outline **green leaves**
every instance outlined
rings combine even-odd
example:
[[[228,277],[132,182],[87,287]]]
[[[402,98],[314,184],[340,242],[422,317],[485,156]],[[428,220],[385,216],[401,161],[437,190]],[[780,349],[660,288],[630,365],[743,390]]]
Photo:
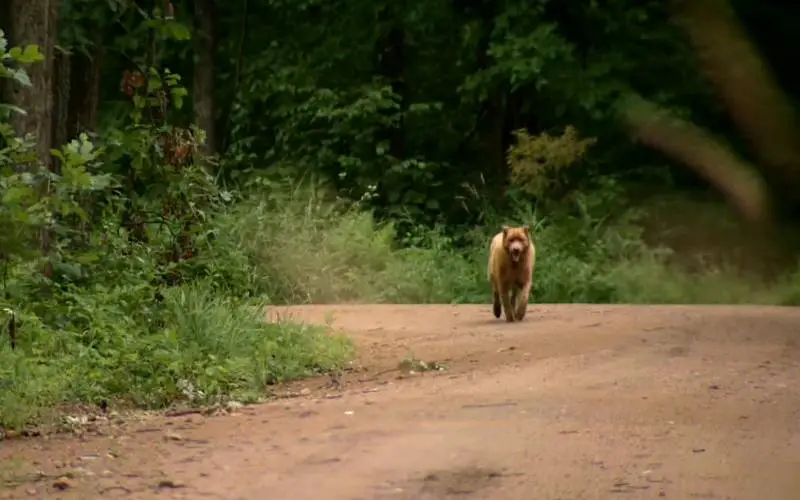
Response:
[[[13,47],[8,52],[8,56],[19,63],[24,64],[30,64],[42,61],[44,60],[44,56],[40,51],[38,45],[30,44],[24,47]]]
[[[145,25],[155,30],[159,36],[165,39],[170,39],[180,41],[185,41],[191,39],[191,32],[186,25],[173,19],[169,19],[151,18],[146,21]]]
[[[35,199],[35,191],[31,185],[21,184],[12,184],[6,186],[5,191],[2,196],[2,204],[7,206],[10,205],[23,205]]]
[[[182,109],[184,97],[188,96],[188,91],[185,87],[170,87],[170,94],[172,98],[173,106],[177,109]]]
[[[44,60],[44,56],[40,51],[38,45],[30,44],[23,47],[8,47],[8,43],[3,30],[0,30],[0,78],[9,78],[24,86],[30,86],[31,82],[29,77],[23,69],[12,67],[17,64],[26,65],[36,63]],[[24,114],[24,111],[6,105],[4,109]]]
[[[27,113],[25,110],[17,106],[12,105],[8,104],[0,103],[0,118],[4,115],[7,116],[14,113],[25,116]]]
[[[167,24],[167,31],[171,37],[176,40],[187,40],[191,39],[191,33],[188,27],[184,24],[179,22],[174,21]]]

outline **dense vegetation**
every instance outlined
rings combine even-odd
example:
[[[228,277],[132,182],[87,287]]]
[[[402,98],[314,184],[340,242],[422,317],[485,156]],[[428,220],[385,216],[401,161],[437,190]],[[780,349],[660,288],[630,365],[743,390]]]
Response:
[[[324,1],[320,0],[12,0],[0,6],[0,78],[4,87],[0,121],[0,261],[3,334],[0,338],[0,427],[18,427],[41,419],[44,410],[60,404],[118,402],[159,408],[181,399],[258,398],[272,383],[337,368],[352,356],[352,344],[315,327],[263,321],[265,304],[354,302],[489,302],[485,263],[488,237],[504,223],[530,223],[539,253],[533,298],[535,302],[728,302],[793,303],[799,299],[793,237],[800,190],[792,73],[781,50],[791,46],[799,10],[767,2],[669,2],[618,0],[578,2],[499,0]],[[736,13],[750,24],[739,27]]]

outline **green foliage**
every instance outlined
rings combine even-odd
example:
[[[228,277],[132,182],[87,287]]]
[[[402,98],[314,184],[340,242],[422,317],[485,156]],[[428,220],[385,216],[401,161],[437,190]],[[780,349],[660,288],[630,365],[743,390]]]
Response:
[[[457,243],[440,228],[430,229],[418,226],[410,233],[399,233],[392,222],[377,222],[373,214],[358,205],[341,201],[314,183],[287,183],[262,180],[253,181],[252,193],[226,213],[216,219],[216,240],[223,243],[213,246],[205,258],[218,262],[226,255],[228,266],[213,268],[214,281],[241,284],[238,294],[267,297],[270,303],[489,303],[490,294],[486,273],[489,240],[504,223],[531,224],[538,251],[533,296],[534,303],[678,303],[784,303],[796,301],[797,287],[791,279],[768,285],[723,263],[707,265],[699,274],[672,262],[669,248],[650,248],[643,240],[640,211],[632,209],[620,186],[608,180],[586,192],[578,191],[573,194],[574,211],[555,211],[549,217],[541,217],[523,205],[509,218],[487,213],[488,225],[465,232]],[[608,207],[615,207],[616,216],[608,216]]]
[[[416,233],[407,235],[409,245],[400,247],[393,223],[377,223],[373,214],[356,205],[337,200],[314,182],[295,184],[257,179],[251,188],[255,193],[219,219],[217,239],[230,246],[216,246],[214,250],[234,258],[236,272],[241,273],[238,282],[248,284],[248,293],[265,295],[272,303],[325,303],[358,302],[423,303],[461,302],[474,298],[477,270],[468,258],[456,252],[449,238],[440,230],[418,229]]]
[[[322,328],[284,323],[267,323],[264,301],[238,299],[225,281],[215,282],[214,269],[232,266],[227,256],[217,251],[216,258],[192,259],[216,230],[211,214],[222,210],[232,194],[220,190],[198,161],[192,161],[202,132],[167,122],[169,108],[179,107],[185,93],[176,74],[149,68],[146,79],[128,75],[129,118],[94,140],[84,133],[52,152],[59,169],[48,168],[47,159],[37,158],[31,138],[18,138],[7,121],[0,121],[3,147],[0,151],[0,266],[4,333],[0,343],[0,427],[21,427],[43,419],[54,405],[87,402],[122,402],[158,409],[181,399],[196,404],[232,397],[247,401],[263,397],[270,384],[320,373],[340,366],[352,356],[352,345],[346,338],[330,335]],[[1,55],[19,65],[35,61],[36,47],[22,51],[9,49]],[[1,75],[11,79],[25,71],[20,67]]]
[[[8,67],[17,64],[30,64],[42,61],[44,58],[37,45],[28,45],[24,47],[9,47],[5,34],[1,29],[0,32],[0,78],[7,78],[19,85],[29,87],[31,83],[29,76],[23,69]],[[25,111],[15,107],[16,112],[26,113]],[[5,104],[2,109],[11,109],[13,108]]]
[[[597,142],[595,138],[579,139],[575,127],[567,126],[561,136],[552,136],[545,132],[536,137],[531,137],[524,129],[516,132],[517,143],[509,149],[508,161],[511,173],[511,183],[519,188],[522,192],[539,200],[553,199],[556,193],[562,192],[567,182],[566,170],[584,158],[589,147]]]
[[[106,400],[160,408],[180,399],[196,403],[227,397],[255,400],[269,384],[334,369],[352,357],[352,344],[315,327],[264,323],[264,305],[331,302],[489,303],[486,267],[489,239],[504,223],[530,223],[538,249],[533,302],[726,302],[797,303],[796,275],[765,284],[722,259],[690,270],[654,237],[641,204],[654,192],[699,185],[626,137],[617,120],[618,103],[635,94],[725,135],[724,119],[695,66],[693,51],[670,20],[669,2],[618,0],[603,2],[454,2],[418,0],[403,3],[294,1],[216,2],[213,17],[204,20],[186,3],[115,0],[63,0],[58,22],[58,59],[54,103],[55,129],[66,122],[69,138],[52,146],[52,158],[37,157],[36,137],[14,132],[20,118],[41,110],[0,103],[0,325],[0,426],[21,426],[41,419],[52,405]],[[0,82],[34,88],[25,68],[44,59],[37,46],[10,47],[0,31]],[[203,35],[195,29],[208,20],[216,33],[213,61],[214,90],[192,75]],[[217,156],[204,157],[205,131],[192,124],[192,105],[213,100]],[[97,126],[82,122],[97,113]]]
[[[352,355],[352,345],[345,337],[328,335],[323,328],[282,322],[266,323],[264,305],[227,297],[210,285],[201,282],[164,290],[163,306],[156,311],[130,311],[151,300],[143,283],[136,289],[131,283],[111,288],[67,289],[47,305],[60,304],[61,324],[54,328],[57,318],[23,315],[19,349],[13,351],[6,345],[0,345],[0,425],[14,427],[30,423],[43,416],[42,410],[59,403],[112,401],[123,400],[143,407],[160,408],[179,400],[194,404],[212,402],[228,396],[246,402],[263,398],[270,384],[321,373],[337,367]]]

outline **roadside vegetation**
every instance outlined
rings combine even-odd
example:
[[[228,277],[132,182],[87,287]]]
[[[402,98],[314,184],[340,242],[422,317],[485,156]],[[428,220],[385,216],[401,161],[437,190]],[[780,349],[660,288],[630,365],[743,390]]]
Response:
[[[264,399],[276,383],[343,369],[356,355],[352,341],[321,326],[265,321],[268,307],[286,304],[361,303],[490,303],[486,266],[489,239],[504,224],[529,224],[538,250],[533,301],[544,303],[800,304],[794,214],[800,192],[789,110],[791,99],[764,69],[752,44],[735,53],[747,76],[734,81],[712,77],[725,71],[726,47],[742,49],[720,23],[716,38],[697,35],[702,12],[682,10],[683,28],[666,22],[675,13],[661,3],[622,1],[600,7],[590,4],[557,8],[520,1],[451,4],[420,0],[403,10],[393,2],[353,2],[333,12],[326,3],[259,1],[241,3],[83,0],[62,3],[57,22],[43,22],[50,13],[44,0],[18,0],[0,10],[0,286],[0,429],[20,429],[46,420],[68,405],[122,405],[144,408]],[[714,98],[735,92],[764,102],[739,100],[722,109]],[[765,130],[754,130],[742,116],[757,112]],[[762,43],[778,60],[780,42]],[[736,128],[722,125],[728,112]]]

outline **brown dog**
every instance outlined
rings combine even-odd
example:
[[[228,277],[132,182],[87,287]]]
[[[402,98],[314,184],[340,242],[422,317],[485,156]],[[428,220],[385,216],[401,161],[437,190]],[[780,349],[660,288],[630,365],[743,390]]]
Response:
[[[532,281],[535,262],[535,247],[530,236],[530,230],[528,226],[516,227],[503,226],[503,231],[495,235],[491,242],[488,269],[488,276],[492,286],[493,300],[493,312],[496,318],[500,318],[501,312],[501,306],[505,313],[505,317],[508,322],[519,321],[525,317]]]

